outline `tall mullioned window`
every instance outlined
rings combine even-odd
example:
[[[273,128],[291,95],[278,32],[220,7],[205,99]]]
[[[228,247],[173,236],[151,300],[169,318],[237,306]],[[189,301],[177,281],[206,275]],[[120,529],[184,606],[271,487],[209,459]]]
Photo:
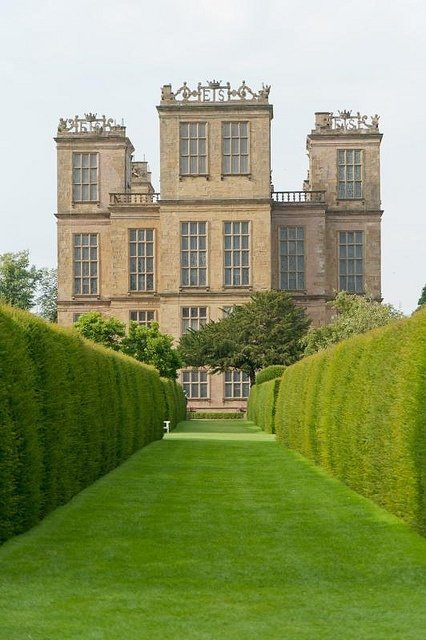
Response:
[[[155,310],[136,310],[134,311],[130,311],[130,321],[136,322],[141,325],[148,327],[151,323],[155,321]]]
[[[249,174],[249,142],[248,137],[249,127],[248,122],[222,122],[222,173],[225,175]]]
[[[238,370],[227,370],[224,375],[224,397],[228,399],[243,399],[249,397],[250,385],[249,375]]]
[[[129,266],[129,285],[130,291],[154,291],[154,229],[129,229],[129,253],[130,257]]]
[[[72,160],[73,191],[72,192],[73,202],[98,202],[98,153],[72,153]]]
[[[201,399],[209,397],[208,378],[207,370],[199,369],[182,370],[182,385],[187,398],[190,399]]]
[[[356,293],[361,293],[364,291],[363,272],[363,231],[339,231],[339,290]]]
[[[247,286],[250,282],[250,236],[249,221],[242,222],[224,222],[224,282],[225,286]]]
[[[305,287],[305,259],[304,236],[304,227],[281,227],[279,231],[279,248],[280,270],[280,289],[287,290],[303,290]]]
[[[73,249],[74,283],[74,294],[79,295],[98,295],[98,262],[99,256],[98,251],[99,247],[98,234],[83,233],[73,235],[73,241],[74,245]]]
[[[206,286],[207,278],[207,226],[206,222],[183,222],[181,225],[181,284],[183,287],[196,286]]]
[[[338,199],[358,199],[362,198],[362,150],[353,150],[339,149],[337,153],[338,167]]]
[[[207,175],[207,123],[203,122],[192,122],[186,123],[184,122],[180,124],[180,175]]]
[[[197,330],[203,325],[207,322],[207,307],[198,307],[193,306],[189,307],[181,307],[181,318],[182,334],[183,334],[190,329]]]

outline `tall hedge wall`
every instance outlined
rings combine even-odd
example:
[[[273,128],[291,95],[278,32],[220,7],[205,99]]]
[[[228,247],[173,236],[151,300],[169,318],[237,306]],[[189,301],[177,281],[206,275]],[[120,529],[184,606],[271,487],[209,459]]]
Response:
[[[276,378],[262,383],[257,383],[251,388],[247,408],[247,418],[252,421],[263,430],[269,433],[275,433],[275,428],[274,423],[276,402],[280,385],[280,378]]]
[[[278,440],[318,463],[358,492],[372,499],[426,534],[426,310],[417,313],[412,317],[339,343],[335,347],[302,360],[284,371],[276,408],[275,425]]]
[[[121,463],[140,447],[163,436],[163,419],[171,419],[174,424],[184,416],[185,404],[183,393],[174,382],[161,380],[156,370],[127,357],[89,343],[75,333],[58,328],[28,314],[0,306],[0,542],[31,527],[53,509],[66,502],[79,491]]]

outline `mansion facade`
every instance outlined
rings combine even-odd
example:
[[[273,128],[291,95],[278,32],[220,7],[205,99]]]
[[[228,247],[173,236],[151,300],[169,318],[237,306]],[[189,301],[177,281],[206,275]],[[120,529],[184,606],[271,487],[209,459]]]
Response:
[[[147,162],[133,161],[134,148],[123,125],[95,114],[60,120],[56,139],[58,159],[58,202],[57,206],[58,256],[58,323],[69,326],[84,312],[95,310],[128,323],[132,320],[146,325],[157,320],[161,330],[178,340],[184,331],[223,317],[234,305],[248,302],[252,292],[273,289],[289,291],[317,325],[329,320],[327,303],[338,289],[381,297],[380,246],[380,141],[377,115],[370,117],[345,111],[316,113],[314,127],[307,137],[309,172],[301,191],[275,191],[271,184],[271,123],[273,114],[268,85],[254,92],[244,83],[237,88],[215,81],[191,89],[186,83],[173,93],[171,85],[163,86],[158,110],[160,125],[160,194],[153,188]],[[250,381],[239,370],[212,376],[202,369],[182,370],[181,378],[192,409],[229,410],[244,408]]]

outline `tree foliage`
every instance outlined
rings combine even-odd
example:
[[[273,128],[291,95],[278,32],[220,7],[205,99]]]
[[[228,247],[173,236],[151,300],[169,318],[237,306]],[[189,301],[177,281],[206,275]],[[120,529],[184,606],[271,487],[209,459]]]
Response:
[[[176,379],[178,370],[182,365],[179,351],[173,347],[173,337],[160,333],[158,323],[152,323],[147,327],[131,321],[127,335],[125,324],[113,317],[107,317],[98,312],[93,311],[81,315],[79,319],[74,324],[75,329],[85,337],[104,346],[128,355],[143,363],[153,365],[159,372],[162,377]]]
[[[101,313],[93,311],[82,314],[74,324],[74,328],[82,335],[88,339],[101,344],[116,351],[121,351],[121,342],[125,334],[125,325],[120,321],[113,317],[104,317]]]
[[[36,314],[51,322],[57,322],[57,270],[55,269],[42,268],[40,271],[40,279],[38,285],[38,293],[36,299]]]
[[[426,285],[425,285],[422,290],[421,296],[418,301],[418,306],[421,307],[421,306],[426,305]]]
[[[229,369],[238,369],[248,374],[252,385],[254,384],[256,371],[273,364],[289,365],[298,360],[302,354],[300,340],[307,330],[310,323],[303,310],[294,303],[290,293],[276,291],[268,291],[254,293],[249,303],[236,306],[228,316],[218,321],[211,321],[196,331],[191,329],[181,338],[180,345],[184,361],[187,366],[206,366],[214,373],[223,372]]]
[[[335,310],[336,314],[331,323],[310,329],[302,339],[305,355],[309,355],[321,350],[325,349],[334,344],[357,334],[361,334],[378,327],[383,326],[394,320],[401,318],[404,315],[389,304],[381,304],[370,297],[347,293],[342,291],[337,294],[334,300],[327,304]]]
[[[181,357],[177,349],[173,347],[173,338],[168,335],[160,333],[158,323],[153,322],[148,326],[139,325],[137,322],[131,322],[128,333],[121,342],[121,351],[126,354],[144,363],[152,364],[159,372],[161,377],[177,379],[177,371],[182,365]]]
[[[33,307],[35,300],[37,286],[42,277],[42,272],[33,265],[30,265],[29,252],[27,249],[22,251],[13,253],[5,253],[0,256],[0,301],[24,310],[29,310]]]
[[[56,269],[38,268],[30,264],[29,250],[0,254],[0,301],[14,307],[29,311],[33,311],[38,315],[51,322],[56,322],[57,316],[57,274]]]

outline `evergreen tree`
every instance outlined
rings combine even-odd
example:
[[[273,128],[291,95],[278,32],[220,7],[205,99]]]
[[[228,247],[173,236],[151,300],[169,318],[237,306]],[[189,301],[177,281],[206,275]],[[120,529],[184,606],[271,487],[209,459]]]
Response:
[[[256,371],[273,364],[289,365],[298,360],[302,354],[300,340],[309,327],[309,322],[302,308],[295,304],[289,293],[276,291],[268,291],[254,293],[249,303],[236,306],[229,315],[221,320],[209,322],[197,331],[191,329],[179,340],[184,362],[188,366],[206,366],[214,373],[223,372],[229,369],[238,369],[249,375],[251,384],[255,383]]]

